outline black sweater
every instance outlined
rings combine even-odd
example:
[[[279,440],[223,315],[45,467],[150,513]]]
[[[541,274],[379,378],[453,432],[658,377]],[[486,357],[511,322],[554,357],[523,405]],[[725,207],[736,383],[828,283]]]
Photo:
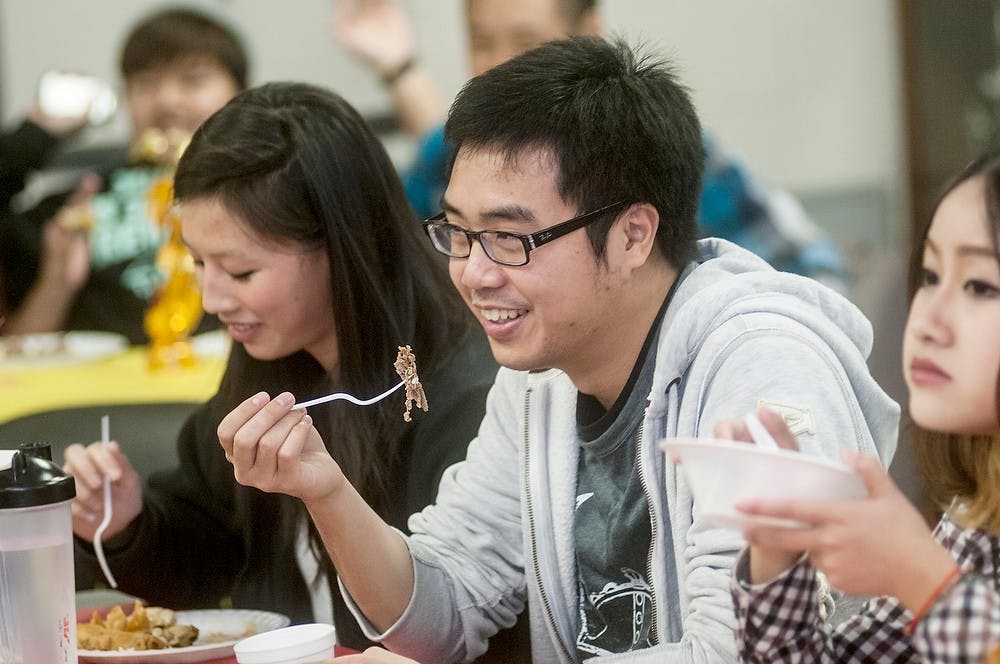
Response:
[[[233,607],[275,611],[289,616],[294,624],[313,620],[309,593],[296,562],[295,542],[284,536],[278,520],[281,497],[237,484],[215,433],[220,420],[234,406],[217,395],[188,418],[178,441],[179,468],[151,475],[144,493],[144,510],[128,529],[106,544],[110,564],[121,589],[153,603],[175,609],[216,607],[228,596]],[[465,457],[467,445],[475,436],[484,413],[486,396],[497,371],[485,339],[477,332],[428,375],[421,375],[430,407],[429,412],[416,411],[405,433],[393,476],[398,478],[385,505],[378,511],[389,524],[405,531],[408,516],[434,501],[443,469]],[[264,389],[273,394],[288,389],[302,399],[319,393],[324,376],[322,368],[304,353],[282,360],[283,385],[248,385],[242,399]],[[368,645],[331,578],[338,643],[360,649]],[[98,570],[91,546],[78,541],[78,565]],[[315,421],[322,419],[322,407],[355,408],[340,401],[309,409]],[[344,533],[345,537],[364,538],[365,533]],[[402,416],[402,391],[390,397],[399,401]],[[295,384],[286,383],[289,375],[295,376]]]

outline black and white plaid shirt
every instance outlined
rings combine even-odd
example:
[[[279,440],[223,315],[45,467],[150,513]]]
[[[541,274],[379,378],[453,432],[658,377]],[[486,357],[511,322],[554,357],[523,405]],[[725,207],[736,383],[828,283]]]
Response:
[[[816,571],[805,557],[771,583],[759,585],[749,585],[748,557],[745,550],[738,561],[733,578],[732,588],[737,617],[737,639],[740,661],[767,664],[786,662],[837,662],[891,663],[900,662],[968,663],[983,664],[990,650],[1000,645],[1000,538],[979,530],[962,530],[945,515],[935,529],[935,538],[949,550],[963,570],[963,575],[927,612],[909,637],[903,632],[913,615],[893,597],[879,597],[869,600],[859,613],[832,629],[825,624],[820,611],[821,593]]]

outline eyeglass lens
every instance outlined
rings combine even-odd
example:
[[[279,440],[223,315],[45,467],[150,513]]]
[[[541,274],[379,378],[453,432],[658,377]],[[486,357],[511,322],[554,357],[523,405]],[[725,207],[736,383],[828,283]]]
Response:
[[[477,235],[485,251],[490,258],[503,263],[516,264],[524,264],[527,259],[525,248],[520,238],[500,231],[484,231]],[[443,224],[431,226],[432,236],[439,249],[454,257],[468,257],[471,252],[470,238],[464,230],[454,226]]]

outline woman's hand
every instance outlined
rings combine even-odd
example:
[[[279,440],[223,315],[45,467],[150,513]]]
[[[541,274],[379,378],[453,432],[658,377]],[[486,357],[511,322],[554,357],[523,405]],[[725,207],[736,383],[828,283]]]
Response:
[[[869,496],[863,499],[832,501],[792,501],[762,500],[747,501],[736,507],[745,513],[801,521],[809,525],[803,528],[754,527],[745,534],[751,546],[792,552],[807,551],[814,566],[825,573],[831,585],[849,594],[895,596],[913,612],[956,564],[951,556],[933,537],[924,519],[892,482],[876,458],[845,452],[845,461],[863,478]]]
[[[756,543],[745,533],[750,544],[750,574],[752,583],[763,583],[771,580],[793,565],[801,555],[801,550],[777,548],[765,539]],[[794,437],[779,414],[767,409],[761,408],[758,412],[758,419],[782,449],[799,450]],[[714,433],[716,438],[753,442],[744,419],[722,421],[715,426]]]
[[[233,465],[235,479],[241,484],[267,491],[287,494],[308,502],[323,499],[337,491],[346,481],[337,463],[332,459],[310,417],[305,410],[291,410],[296,400],[292,394],[285,392],[272,399],[265,393],[261,392],[243,402],[224,418],[218,428],[218,436],[227,458]]]
[[[85,447],[80,444],[69,445],[64,453],[64,470],[75,477],[76,495],[71,507],[73,530],[75,535],[87,541],[93,541],[94,534],[104,515],[103,481],[106,476],[110,479],[112,496],[112,518],[102,537],[106,539],[119,533],[138,516],[142,509],[142,497],[141,480],[126,456],[121,451],[117,442],[111,441],[106,446],[99,440]]]

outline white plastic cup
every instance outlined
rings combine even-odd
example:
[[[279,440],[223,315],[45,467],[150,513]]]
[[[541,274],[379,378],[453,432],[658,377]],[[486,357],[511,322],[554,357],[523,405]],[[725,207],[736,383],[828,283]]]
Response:
[[[314,623],[291,626],[257,634],[237,642],[233,648],[238,664],[312,664],[329,662],[332,658],[336,638],[334,625]]]

